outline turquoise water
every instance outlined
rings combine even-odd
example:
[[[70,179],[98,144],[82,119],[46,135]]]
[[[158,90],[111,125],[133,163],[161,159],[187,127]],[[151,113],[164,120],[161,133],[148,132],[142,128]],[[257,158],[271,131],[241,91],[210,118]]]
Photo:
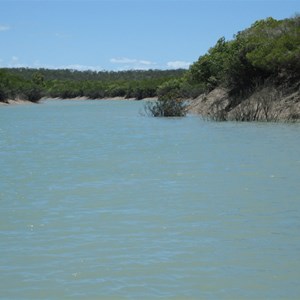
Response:
[[[169,119],[144,117],[139,113],[144,102],[124,101],[53,101],[37,105],[9,106],[0,107],[0,299],[7,299],[128,299],[300,299],[300,125],[249,123],[222,123],[206,122],[195,116],[179,119]]]

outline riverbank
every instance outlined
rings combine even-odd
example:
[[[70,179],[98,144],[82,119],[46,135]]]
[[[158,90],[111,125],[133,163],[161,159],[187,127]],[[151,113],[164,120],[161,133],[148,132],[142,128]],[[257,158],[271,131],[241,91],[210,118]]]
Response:
[[[75,101],[83,101],[87,100],[100,101],[118,101],[122,100],[127,101],[140,101],[140,99],[133,98],[119,97],[109,97],[93,99],[86,97],[77,97],[65,99],[57,97],[54,98],[44,97],[37,102],[32,102],[28,100],[20,99],[8,99],[3,102],[0,101],[0,105],[4,106],[11,105],[18,105],[42,103],[44,101],[53,100],[66,101],[64,100]],[[159,98],[155,97],[151,97],[142,99],[143,100],[151,101],[155,101]]]
[[[15,105],[24,105],[33,104],[35,103],[27,100],[21,99],[8,99],[4,102],[1,102],[0,100],[0,106]]]
[[[127,99],[124,97],[119,97],[103,98],[99,98],[93,99],[83,96],[83,97],[65,98],[66,99],[58,97],[53,98],[45,97],[41,99],[41,101],[46,100],[62,100],[60,101],[68,100],[75,101],[92,100],[137,100],[134,98]]]
[[[188,111],[189,113],[198,115],[204,118],[217,121],[264,121],[287,122],[294,122],[300,120],[300,90],[295,90],[289,93],[285,91],[280,93],[273,88],[269,87],[255,91],[248,97],[238,100],[230,96],[230,90],[223,88],[216,88],[207,94],[203,94],[194,99],[186,99],[185,101],[189,102]],[[99,101],[140,101],[135,98],[117,97],[112,97],[93,99],[86,97],[76,97],[67,99],[59,98],[51,98],[45,97],[37,102],[32,102],[28,100],[20,99],[9,99],[4,102],[0,102],[0,106],[15,105],[24,105],[41,103],[54,100],[59,101],[84,101],[88,100]],[[141,100],[152,101],[156,101],[158,97],[150,97]]]
[[[207,94],[203,94],[190,102],[189,111],[195,114],[201,115],[202,117],[218,121],[260,121],[283,122],[291,122],[300,121],[300,93],[299,84],[293,88],[285,89],[281,87],[269,86],[255,89],[252,93],[246,96],[240,97],[230,95],[230,90],[223,88],[216,88]]]
[[[64,99],[59,97],[53,98],[52,98],[45,97],[41,99],[40,102],[47,100],[58,100],[63,101],[67,100],[74,101],[83,101],[87,100],[100,101],[136,101],[145,100],[154,101],[158,99],[157,97],[153,97],[141,99],[134,98],[118,97],[109,97],[92,99],[87,97],[77,97]]]

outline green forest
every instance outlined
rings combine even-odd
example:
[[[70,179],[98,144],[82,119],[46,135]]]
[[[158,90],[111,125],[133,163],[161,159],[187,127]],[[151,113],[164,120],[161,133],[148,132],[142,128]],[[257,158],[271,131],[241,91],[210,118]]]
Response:
[[[20,68],[14,68],[12,69],[0,69],[0,101],[4,102],[8,99],[14,99],[19,98],[33,102],[37,102],[43,97],[53,98],[58,97],[64,99],[79,97],[86,97],[92,99],[115,97],[120,97],[142,99],[157,96],[157,88],[165,82],[172,79],[181,78],[186,70],[149,70],[145,71],[137,70],[114,72],[104,71],[99,72],[93,71],[59,70],[42,69]]]
[[[300,90],[300,15],[295,15],[294,17],[282,20],[276,20],[272,18],[256,21],[251,27],[237,33],[232,39],[227,41],[223,36],[217,41],[215,45],[190,66],[189,70],[159,70],[110,72],[106,71],[102,72],[66,70],[32,69],[25,68],[5,69],[0,69],[0,101],[4,102],[8,99],[20,98],[31,101],[36,102],[43,97],[57,97],[65,99],[84,96],[93,99],[114,97],[118,96],[139,99],[154,97],[158,97],[160,115],[169,115],[163,108],[164,102],[169,107],[178,103],[187,99],[195,99],[200,95],[207,94],[219,87],[227,88],[230,105],[225,109],[229,110],[238,105],[261,87],[270,86],[285,93],[291,93]],[[182,115],[182,111],[176,114],[176,110],[171,115]],[[184,105],[179,106],[185,109]]]

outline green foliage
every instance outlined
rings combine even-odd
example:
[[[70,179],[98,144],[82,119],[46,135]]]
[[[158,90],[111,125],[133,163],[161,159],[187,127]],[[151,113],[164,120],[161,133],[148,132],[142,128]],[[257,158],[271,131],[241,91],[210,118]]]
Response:
[[[158,99],[157,101],[153,102],[148,101],[145,106],[145,110],[146,114],[155,117],[182,117],[186,115],[187,111],[187,105],[184,100],[174,99],[170,99],[164,98],[166,99]]]
[[[139,70],[117,71],[119,72],[111,71],[91,71],[89,70],[85,71],[81,71],[69,69],[45,69],[41,68],[37,70],[38,69],[26,68],[15,68],[11,69],[6,69],[10,73],[18,76],[26,80],[31,80],[34,74],[38,73],[44,76],[44,81],[50,81],[54,80],[63,81],[67,81],[67,80],[80,82],[84,81],[95,82],[93,81],[108,82],[116,82],[123,81],[130,82],[146,80],[151,80],[160,78],[178,78],[184,75],[184,73],[187,71],[182,69],[172,70]]]
[[[160,85],[157,91],[158,97],[162,100],[176,99],[180,99],[181,97],[181,92],[180,94],[182,80],[172,79],[174,80],[170,80]]]
[[[218,40],[215,46],[209,49],[208,53],[201,57],[190,67],[187,78],[188,81],[194,84],[204,83],[208,90],[211,90],[221,83],[224,77],[230,54],[230,43],[226,42],[224,36]]]
[[[187,80],[193,84],[201,84],[205,86],[205,90],[208,92],[218,86],[229,86],[238,89],[243,89],[251,84],[253,77],[258,76],[258,71],[255,67],[251,65],[246,56],[247,52],[247,46],[244,41],[239,38],[232,41],[226,41],[223,37],[217,41],[215,46],[209,49],[208,53],[200,57],[198,61],[193,64],[188,71]]]
[[[20,97],[32,101],[37,101],[37,98],[42,96],[53,97],[57,97],[65,99],[85,96],[92,99],[102,98],[121,97],[141,99],[153,97],[157,96],[157,90],[158,86],[173,78],[179,78],[184,74],[184,70],[167,70],[163,71],[159,70],[137,71],[109,72],[98,72],[86,71],[82,72],[73,70],[54,70],[38,69],[16,68],[14,69],[2,69],[0,76],[0,101],[5,101],[8,97],[13,98]]]
[[[44,76],[43,74],[39,72],[35,72],[34,74],[33,72],[32,78],[32,82],[37,85],[41,85],[40,86],[44,85]]]
[[[146,102],[145,108],[146,114],[151,116],[158,117],[182,117],[186,115],[187,109],[187,105],[183,98],[183,88],[184,80],[174,79],[165,82],[158,87],[157,93],[159,97],[157,101],[153,102]]]
[[[0,102],[4,102],[8,99],[14,99],[22,94],[25,89],[30,85],[30,83],[15,75],[8,72],[4,70],[0,70]]]
[[[0,102],[5,102],[8,97],[8,95],[6,89],[3,85],[0,85]]]
[[[296,71],[300,71],[300,17],[296,16],[295,18],[278,21],[271,18],[257,22],[252,26],[250,31],[245,33],[243,38],[247,41],[250,49],[246,56],[250,63],[254,66],[272,73],[277,73],[283,70]]]
[[[171,95],[176,97],[179,93],[182,96],[187,94],[186,89],[190,91],[194,89],[193,98],[201,93],[210,91],[216,87],[221,86],[229,88],[232,95],[242,95],[248,93],[256,86],[262,84],[269,78],[284,80],[289,80],[300,77],[300,16],[297,15],[293,18],[278,21],[272,18],[269,18],[255,22],[251,27],[238,33],[232,41],[227,41],[223,38],[219,39],[214,47],[210,48],[208,52],[191,65],[188,71],[182,78],[180,82],[180,87],[171,81],[170,84],[166,83],[158,89],[160,97]],[[170,89],[173,83],[173,91]]]
[[[31,102],[38,102],[42,97],[42,90],[37,86],[30,86],[23,88],[21,96],[24,100],[27,100]]]
[[[158,87],[157,92],[157,96],[161,99],[184,99],[195,98],[206,90],[206,85],[202,83],[198,84],[194,84],[189,82],[186,78],[187,77],[183,77],[180,79],[173,79],[165,82]]]
[[[8,88],[8,80],[9,80],[7,75],[6,72],[0,70],[0,102],[5,102],[5,101],[8,97],[9,93]]]

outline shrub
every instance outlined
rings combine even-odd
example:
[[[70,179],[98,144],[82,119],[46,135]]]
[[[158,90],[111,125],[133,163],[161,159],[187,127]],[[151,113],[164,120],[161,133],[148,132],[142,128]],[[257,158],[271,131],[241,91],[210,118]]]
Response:
[[[0,102],[5,102],[8,97],[8,94],[5,88],[0,86]]]
[[[146,102],[145,106],[145,110],[146,114],[155,117],[182,117],[186,115],[187,111],[187,105],[185,101],[176,99],[158,99],[158,100],[154,102],[150,101]]]
[[[23,90],[23,98],[31,102],[35,102],[35,103],[39,101],[42,97],[42,90],[37,87],[30,87]]]

